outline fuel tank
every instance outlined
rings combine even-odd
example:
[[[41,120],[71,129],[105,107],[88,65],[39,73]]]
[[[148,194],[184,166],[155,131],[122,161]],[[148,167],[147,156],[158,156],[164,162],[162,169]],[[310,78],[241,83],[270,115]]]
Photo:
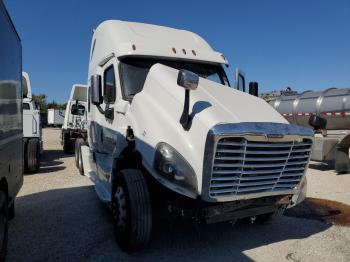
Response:
[[[326,130],[346,130],[350,129],[350,88],[331,88],[321,91],[306,91],[300,94],[294,95],[282,95],[275,100],[268,102],[291,123],[307,127],[311,127],[308,122],[311,115],[316,115],[327,120]]]

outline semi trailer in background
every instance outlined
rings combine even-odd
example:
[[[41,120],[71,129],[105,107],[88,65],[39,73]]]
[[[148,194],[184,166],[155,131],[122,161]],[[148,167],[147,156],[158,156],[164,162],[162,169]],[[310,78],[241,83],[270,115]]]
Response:
[[[123,249],[132,250],[142,247],[150,240],[153,218],[163,211],[169,216],[197,219],[209,223],[247,219],[253,222],[263,222],[304,200],[306,192],[306,172],[310,157],[313,135],[312,129],[289,124],[282,116],[262,99],[257,97],[257,83],[249,83],[249,94],[245,93],[245,78],[241,70],[237,70],[235,88],[231,88],[224,68],[228,63],[224,55],[213,50],[205,40],[192,32],[147,24],[110,20],[99,25],[95,31],[92,39],[88,77],[89,85],[87,141],[77,140],[76,161],[88,177],[94,182],[97,194],[101,200],[111,205],[117,241]]]
[[[66,106],[64,122],[62,127],[61,140],[61,144],[63,145],[63,149],[65,153],[70,153],[74,151],[75,145],[77,139],[83,139],[85,142],[87,135],[86,127],[87,123],[87,86],[80,84],[76,84],[72,86],[72,87],[69,99]]]
[[[23,134],[22,111],[22,50],[21,41],[2,0],[0,3],[0,37],[1,41],[0,48],[0,230],[0,261],[5,261],[7,250],[9,220],[15,217],[15,199],[23,183]]]
[[[43,147],[42,140],[42,131],[40,114],[40,110],[36,102],[32,98],[32,92],[30,80],[29,75],[24,71],[22,75],[23,99],[23,130],[24,152],[24,170],[30,173],[37,172],[39,168],[40,164],[40,156],[42,152]]]
[[[48,109],[47,112],[47,125],[53,127],[60,127],[62,126],[64,122],[64,118],[65,112],[64,110],[56,109]]]
[[[314,140],[314,144],[312,152],[311,159],[317,161],[334,161],[335,170],[340,173],[350,171],[349,151],[350,143],[350,88],[331,88],[321,91],[306,91],[300,94],[287,94],[279,96],[276,100],[268,102],[290,122],[290,123],[306,127],[313,127],[317,130]]]

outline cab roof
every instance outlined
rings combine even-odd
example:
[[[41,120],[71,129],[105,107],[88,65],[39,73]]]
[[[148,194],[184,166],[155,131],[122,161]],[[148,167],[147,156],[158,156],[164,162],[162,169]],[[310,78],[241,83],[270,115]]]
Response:
[[[228,64],[228,62],[222,53],[214,51],[208,43],[203,38],[196,34],[191,32],[162,26],[140,23],[115,20],[108,20],[101,23],[94,32],[90,55],[90,66],[96,66],[101,64],[105,60],[109,60],[112,55],[119,58],[127,56],[140,56],[163,57],[203,61],[211,63]]]

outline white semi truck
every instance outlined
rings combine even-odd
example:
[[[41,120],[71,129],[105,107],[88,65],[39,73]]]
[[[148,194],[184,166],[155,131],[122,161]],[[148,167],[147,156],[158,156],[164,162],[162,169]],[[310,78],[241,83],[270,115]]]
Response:
[[[125,250],[134,250],[145,245],[150,240],[153,218],[163,211],[170,215],[192,218],[210,223],[248,218],[256,222],[263,222],[304,200],[306,191],[306,172],[310,156],[313,133],[312,129],[291,125],[261,98],[245,93],[245,76],[238,71],[235,88],[231,88],[223,67],[229,65],[224,55],[213,50],[203,38],[191,32],[147,24],[110,20],[99,25],[93,34],[88,75],[89,82],[88,129],[87,146],[81,139],[76,148],[77,161],[94,183],[96,191],[101,200],[110,204],[118,244]],[[250,83],[250,93],[257,95],[257,83]]]
[[[65,153],[70,153],[74,150],[76,139],[79,138],[86,140],[87,134],[86,130],[87,120],[87,86],[80,84],[76,84],[72,86],[72,87],[69,99],[66,106],[64,122],[63,123],[61,137],[61,144],[63,145],[63,149]]]
[[[22,102],[22,88],[21,84],[22,78],[22,48],[21,41],[12,22],[3,2],[4,1],[0,1],[0,37],[1,41],[0,48],[0,230],[0,261],[5,261],[7,252],[9,229],[9,220],[14,218],[15,214],[15,199],[23,183],[23,147]]]
[[[39,170],[40,162],[40,156],[42,152],[43,147],[42,140],[42,132],[40,120],[40,110],[36,103],[32,97],[32,92],[30,80],[29,76],[25,71],[22,74],[23,100],[23,129],[24,151],[24,170],[29,173],[37,172]]]

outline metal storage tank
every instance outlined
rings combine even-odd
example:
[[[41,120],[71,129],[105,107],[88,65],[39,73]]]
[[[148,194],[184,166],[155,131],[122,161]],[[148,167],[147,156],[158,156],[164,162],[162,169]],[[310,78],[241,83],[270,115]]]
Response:
[[[350,88],[330,88],[322,91],[306,91],[298,95],[293,95],[281,96],[276,100],[269,103],[290,122],[299,125],[309,127],[308,121],[311,115],[316,115],[326,119],[327,123],[326,130],[346,130],[350,129]]]

